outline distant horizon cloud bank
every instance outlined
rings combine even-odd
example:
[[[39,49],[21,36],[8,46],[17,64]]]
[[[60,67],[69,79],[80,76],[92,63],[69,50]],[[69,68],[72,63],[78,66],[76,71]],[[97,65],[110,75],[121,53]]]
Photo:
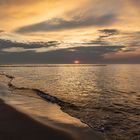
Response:
[[[49,63],[66,64],[64,63],[72,64],[74,60],[78,59],[81,63],[85,64],[100,63],[106,64],[104,63],[140,63],[140,59],[139,52],[129,49],[122,45],[103,45],[103,44],[99,46],[99,43],[97,46],[97,43],[93,42],[77,44],[77,46],[66,48],[62,48],[58,46],[62,44],[56,41],[42,42],[29,42],[25,43],[21,42],[15,42],[8,40],[0,40],[0,62],[2,64],[11,63]]]

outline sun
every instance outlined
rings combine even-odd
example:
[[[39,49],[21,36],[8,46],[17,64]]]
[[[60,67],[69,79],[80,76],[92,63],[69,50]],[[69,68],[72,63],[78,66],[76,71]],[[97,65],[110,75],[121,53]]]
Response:
[[[75,60],[74,63],[75,64],[80,64],[80,61],[79,60]]]

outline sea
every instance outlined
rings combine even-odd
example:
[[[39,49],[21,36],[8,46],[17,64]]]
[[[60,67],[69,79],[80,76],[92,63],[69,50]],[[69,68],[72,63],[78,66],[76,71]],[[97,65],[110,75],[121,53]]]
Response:
[[[64,107],[63,111],[87,124],[90,128],[94,130],[99,131],[105,134],[108,140],[140,140],[140,64],[118,64],[96,65],[87,65],[77,64],[73,65],[69,64],[61,64],[43,65],[37,64],[39,65],[6,65],[0,66],[0,73],[5,73],[14,77],[12,83],[15,87],[22,88],[38,89],[44,93],[51,95],[52,97],[56,97],[62,101],[72,104],[76,106],[76,108],[72,107]],[[28,95],[23,93],[23,97]]]

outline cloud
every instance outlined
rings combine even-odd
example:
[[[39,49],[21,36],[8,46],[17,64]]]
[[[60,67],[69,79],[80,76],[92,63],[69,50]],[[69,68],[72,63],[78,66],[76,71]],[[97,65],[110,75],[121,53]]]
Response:
[[[49,51],[55,49],[56,49],[59,44],[60,43],[56,41],[40,42],[19,42],[8,40],[0,39],[0,51],[3,52],[18,52],[16,53],[21,52],[31,51],[38,52],[44,52]]]
[[[129,1],[131,5],[135,6],[135,8],[138,8],[136,9],[140,11],[140,0],[127,0]]]
[[[63,46],[64,45],[65,47],[65,44],[61,44],[60,43],[56,41],[44,42],[16,42],[8,40],[2,40],[1,38],[0,43],[0,63],[72,63],[76,59],[80,59],[82,63],[128,63],[133,61],[133,63],[137,63],[139,62],[138,55],[140,53],[135,54],[136,50],[135,48],[131,48],[123,45],[110,45],[106,40],[106,45],[102,40],[102,45],[100,40],[96,45],[94,41],[76,44],[75,43],[75,47],[73,47],[72,43],[70,48],[61,48],[61,45]],[[126,56],[129,54],[128,58]],[[130,57],[131,58],[133,59],[131,61]],[[125,57],[122,56],[124,55]]]
[[[14,5],[27,4],[37,2],[40,0],[0,0],[0,5]]]
[[[80,59],[82,63],[105,63],[104,58],[104,54],[109,53],[117,52],[119,50],[124,46],[99,46],[88,46],[84,47],[80,46],[82,47],[78,47],[61,49],[53,51],[39,53],[31,52],[33,51],[21,52],[15,53],[14,51],[13,53],[7,52],[2,52],[0,56],[0,63],[37,63],[74,63],[72,62],[76,59]]]
[[[131,32],[119,30],[117,29],[100,29],[102,30],[98,30],[99,34],[98,37],[93,40],[89,41],[88,44],[96,46],[96,45],[101,46],[125,46],[123,47],[119,50],[118,49],[119,54],[121,52],[123,56],[124,53],[124,57],[127,52],[131,52],[129,53],[132,54],[136,52],[137,50],[140,56],[140,52],[138,51],[140,48],[140,39],[139,41],[140,36],[140,32],[138,31]]]
[[[132,63],[136,63],[140,64],[140,48],[139,50],[135,50],[131,51],[127,50],[129,51],[126,50],[124,54],[124,51],[122,51],[114,53],[105,54],[104,57],[105,61],[116,63],[130,63],[128,64]]]
[[[131,50],[132,49],[136,49],[134,50],[140,49],[140,31],[135,31],[133,32],[123,32],[121,33],[122,35],[120,39],[120,41],[122,41],[127,47],[128,48]]]
[[[33,48],[29,48],[15,47],[11,47],[9,48],[5,48],[1,50],[1,52],[14,53],[26,52],[30,52],[39,53],[47,52],[55,50],[59,49],[58,48],[52,47],[47,48],[47,47]]]
[[[101,35],[99,35],[99,36],[96,41],[97,42],[100,44],[105,45],[109,45],[111,42],[106,39],[109,37],[111,37],[119,34],[121,32],[119,30],[115,29],[101,29],[103,30],[98,30],[100,34],[101,33]],[[113,42],[112,41],[112,43],[113,43]]]
[[[15,31],[18,33],[25,33],[36,32],[55,31],[67,29],[71,29],[83,27],[95,26],[99,26],[108,25],[112,23],[116,20],[116,15],[114,14],[107,14],[105,15],[97,16],[85,18],[84,19],[80,19],[77,17],[70,20],[68,20],[61,18],[54,18],[50,20],[44,21],[39,23],[26,26],[20,28]]]
[[[101,33],[103,33],[109,36],[111,35],[115,35],[119,34],[119,30],[115,29],[103,29],[98,31]]]
[[[116,29],[101,29],[99,30],[98,31],[99,35],[98,36],[96,39],[90,41],[89,43],[92,44],[103,46],[118,45],[117,43],[114,43],[112,39],[114,38],[112,37],[115,37],[120,34],[120,31]]]
[[[0,28],[0,33],[3,33],[5,31],[1,29]]]
[[[27,50],[21,47],[13,47],[9,48],[5,48],[0,51],[5,52],[13,53],[16,52],[16,53],[21,52],[26,52]]]
[[[130,0],[131,2],[138,6],[140,6],[140,1],[138,0]]]

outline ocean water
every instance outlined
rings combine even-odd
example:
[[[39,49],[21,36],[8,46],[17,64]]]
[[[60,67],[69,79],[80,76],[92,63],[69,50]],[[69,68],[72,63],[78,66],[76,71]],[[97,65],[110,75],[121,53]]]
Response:
[[[92,129],[103,132],[106,136],[108,140],[140,140],[140,65],[118,65],[114,65],[41,65],[29,67],[30,65],[22,67],[22,65],[19,67],[10,66],[8,67],[0,67],[0,73],[6,72],[6,74],[14,76],[15,78],[11,83],[17,87],[37,89],[56,97],[66,102],[74,104],[77,108],[77,109],[70,107],[64,107],[63,110],[69,114],[80,119],[82,121],[89,125]]]

